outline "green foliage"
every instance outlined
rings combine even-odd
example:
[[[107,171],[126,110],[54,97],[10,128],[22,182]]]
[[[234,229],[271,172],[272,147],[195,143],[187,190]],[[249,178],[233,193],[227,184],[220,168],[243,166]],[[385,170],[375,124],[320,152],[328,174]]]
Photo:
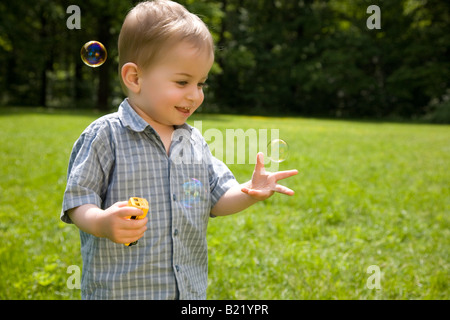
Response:
[[[445,93],[441,99],[433,99],[428,106],[428,110],[430,110],[425,117],[426,120],[437,123],[450,123],[450,90],[448,90],[446,94]]]
[[[300,174],[285,181],[285,185],[295,190],[296,195],[292,197],[276,195],[236,215],[211,219],[208,228],[209,260],[208,299],[449,299],[449,251],[450,173],[449,126],[337,121],[296,118],[276,118],[199,114],[189,121],[202,120],[202,131],[217,127],[225,136],[226,129],[280,129],[280,137],[290,145],[290,157],[280,164],[280,170],[296,168]],[[80,290],[67,288],[68,266],[75,265],[82,268],[77,227],[60,222],[59,218],[69,156],[72,145],[84,128],[100,114],[17,108],[2,108],[0,112],[0,210],[0,299],[80,299]],[[381,289],[368,289],[366,285],[369,275],[366,268],[375,264],[381,269]],[[229,164],[240,183],[250,179],[254,165]]]
[[[444,4],[404,1],[371,3],[381,7],[382,30],[368,30],[366,26],[368,1],[252,1],[241,8],[239,1],[224,1],[226,14],[222,23],[226,31],[221,38],[218,60],[224,72],[219,75],[213,84],[217,98],[233,112],[246,113],[296,114],[356,117],[387,117],[391,116],[416,117],[426,113],[426,106],[433,98],[440,97],[448,86],[448,33],[443,30],[448,24],[448,5]],[[431,19],[437,23],[426,23]]]
[[[432,0],[426,1],[411,0],[389,1],[343,0],[321,1],[254,0],[250,1],[234,0],[180,0],[179,2],[201,17],[211,29],[217,45],[216,62],[209,77],[210,86],[204,111],[251,114],[294,114],[339,117],[374,117],[433,118],[431,103],[446,94],[450,72],[449,47],[449,4],[445,1]],[[124,16],[136,1],[111,0],[107,2],[91,1],[35,0],[32,6],[25,2],[4,2],[0,6],[0,104],[36,105],[54,107],[87,107],[116,108],[115,103],[123,98],[117,75],[117,39]],[[109,57],[106,64],[96,70],[84,66],[79,57],[80,47],[93,38],[102,42],[107,46]],[[79,4],[82,17],[81,30],[67,30],[65,22],[69,16],[65,11],[69,4]],[[381,29],[369,30],[365,24],[370,15],[366,12],[368,5],[379,5],[381,12]],[[440,121],[448,122],[445,117],[439,116]]]

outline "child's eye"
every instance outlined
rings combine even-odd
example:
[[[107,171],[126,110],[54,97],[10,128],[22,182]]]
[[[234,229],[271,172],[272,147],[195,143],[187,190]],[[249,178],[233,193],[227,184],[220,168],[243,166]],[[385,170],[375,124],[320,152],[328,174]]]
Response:
[[[176,84],[180,86],[180,87],[184,87],[190,84],[189,83],[188,81],[176,81]],[[199,83],[196,85],[200,88],[206,88],[209,86],[206,83],[202,82],[203,83]]]

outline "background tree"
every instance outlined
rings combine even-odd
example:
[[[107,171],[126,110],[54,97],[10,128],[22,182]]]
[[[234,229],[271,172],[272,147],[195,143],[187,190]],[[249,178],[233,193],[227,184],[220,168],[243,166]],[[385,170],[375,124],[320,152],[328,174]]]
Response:
[[[450,122],[449,56],[449,5],[446,1],[428,0],[371,1],[317,0],[216,0],[179,0],[191,11],[199,15],[210,27],[217,45],[216,61],[211,72],[205,105],[199,112],[221,112],[267,114],[292,114],[334,117],[394,117],[411,118],[426,117],[430,120]],[[122,22],[128,11],[137,1],[112,0],[103,1],[34,0],[32,4],[24,2],[0,2],[0,104],[77,108],[81,107],[107,109],[116,108],[123,97],[117,75],[117,40]],[[108,49],[108,61],[99,68],[93,69],[82,64],[79,54],[81,46],[89,40],[99,40]],[[65,10],[72,3],[81,8],[81,30],[70,30],[65,26],[68,15]],[[381,8],[381,29],[369,30],[366,25],[369,14],[365,10],[373,4]]]

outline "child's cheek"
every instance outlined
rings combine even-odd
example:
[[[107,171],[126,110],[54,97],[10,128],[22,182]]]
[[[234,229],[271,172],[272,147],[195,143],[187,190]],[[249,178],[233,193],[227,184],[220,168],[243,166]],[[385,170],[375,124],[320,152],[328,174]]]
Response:
[[[185,97],[184,90],[181,88],[170,88],[172,89],[166,91],[165,97],[166,103],[172,106],[184,105],[185,103],[185,101],[183,101],[184,95]]]

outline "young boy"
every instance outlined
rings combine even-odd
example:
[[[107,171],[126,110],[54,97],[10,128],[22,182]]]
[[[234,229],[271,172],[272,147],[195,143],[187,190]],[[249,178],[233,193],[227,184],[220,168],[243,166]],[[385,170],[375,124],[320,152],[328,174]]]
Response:
[[[75,224],[80,230],[81,250],[83,260],[82,299],[205,299],[207,283],[207,255],[206,230],[209,216],[220,216],[238,212],[276,192],[292,195],[292,191],[276,182],[296,174],[296,170],[272,173],[265,173],[262,153],[258,154],[254,173],[251,180],[240,186],[226,165],[212,156],[206,143],[198,130],[186,124],[186,120],[204,101],[203,88],[214,59],[214,47],[211,35],[203,22],[180,5],[171,1],[157,0],[138,4],[126,17],[119,38],[119,68],[122,85],[128,97],[120,106],[118,112],[96,119],[81,135],[74,145],[68,166],[68,177],[61,216],[62,221]],[[129,197],[141,197],[148,200],[150,208],[146,218],[134,221],[128,217],[142,215],[142,210],[126,205]],[[196,201],[188,204],[183,199],[187,191],[183,187],[187,181],[196,181]],[[138,240],[138,244],[134,246],[123,245]]]

